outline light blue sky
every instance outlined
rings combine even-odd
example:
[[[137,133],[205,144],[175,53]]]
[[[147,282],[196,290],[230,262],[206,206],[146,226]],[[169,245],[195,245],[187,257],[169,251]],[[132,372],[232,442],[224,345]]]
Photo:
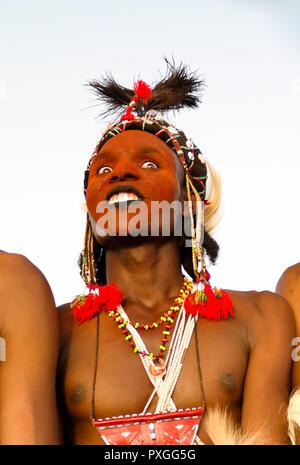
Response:
[[[296,1],[195,0],[179,1],[53,1],[0,1],[0,139],[1,199],[0,248],[24,253],[42,269],[49,280],[59,304],[71,298],[83,289],[76,265],[77,256],[82,247],[84,222],[82,184],[84,168],[105,124],[96,118],[98,108],[85,109],[94,103],[94,98],[84,85],[86,81],[100,76],[109,69],[123,85],[131,85],[135,76],[150,82],[155,81],[164,70],[163,54],[187,63],[205,77],[207,85],[201,108],[196,111],[185,111],[170,120],[192,137],[207,157],[219,171],[223,180],[223,219],[215,234],[222,248],[219,263],[212,273],[214,284],[237,289],[273,289],[284,268],[299,260],[299,238],[300,108],[300,3]]]

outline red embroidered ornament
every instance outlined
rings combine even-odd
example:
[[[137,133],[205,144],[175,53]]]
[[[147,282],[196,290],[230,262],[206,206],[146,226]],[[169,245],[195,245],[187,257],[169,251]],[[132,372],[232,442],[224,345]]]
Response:
[[[151,413],[136,415],[136,414],[97,420],[93,418],[92,422],[102,438],[107,445],[190,445],[194,444],[195,437],[199,428],[199,424],[202,419],[204,408],[197,408],[152,414]]]
[[[73,316],[79,324],[85,323],[101,312],[108,312],[116,309],[119,304],[123,301],[123,297],[117,286],[113,284],[102,286],[95,284],[91,284],[87,286],[85,294],[76,297],[71,304],[72,312]]]

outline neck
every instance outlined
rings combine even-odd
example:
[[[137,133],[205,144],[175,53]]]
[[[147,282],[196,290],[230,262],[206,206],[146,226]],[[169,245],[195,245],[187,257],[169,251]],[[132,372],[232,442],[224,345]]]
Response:
[[[141,243],[137,245],[115,248],[106,249],[106,274],[108,283],[115,282],[125,297],[123,302],[125,305],[134,303],[149,308],[154,307],[162,302],[167,300],[177,294],[182,285],[183,277],[181,272],[180,251],[178,241],[174,239],[166,241],[157,241]]]

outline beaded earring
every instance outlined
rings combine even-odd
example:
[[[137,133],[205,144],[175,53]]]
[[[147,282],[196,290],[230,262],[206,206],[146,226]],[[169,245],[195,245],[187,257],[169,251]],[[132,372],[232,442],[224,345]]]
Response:
[[[72,312],[75,319],[80,324],[90,320],[101,312],[109,312],[116,309],[116,308],[121,302],[123,298],[119,289],[113,284],[102,286],[98,285],[96,279],[94,249],[94,237],[91,224],[87,214],[87,219],[84,244],[84,248],[81,257],[81,275],[86,285],[86,289],[84,294],[79,295],[72,301],[71,306]]]
[[[210,276],[206,269],[204,255],[205,253],[202,245],[204,238],[204,203],[189,176],[186,173],[186,185],[191,225],[192,253],[193,269],[196,280],[194,290],[185,300],[184,305],[186,313],[194,316],[198,315],[207,319],[212,320],[228,319],[230,315],[233,318],[233,304],[230,295],[221,289],[211,287],[209,280]],[[193,207],[192,192],[194,195],[194,199],[196,207],[196,224],[195,226]]]
[[[95,269],[94,246],[94,237],[91,224],[87,213],[87,218],[85,234],[84,243],[84,248],[81,254],[81,275],[86,285],[92,284],[96,284],[95,273]]]

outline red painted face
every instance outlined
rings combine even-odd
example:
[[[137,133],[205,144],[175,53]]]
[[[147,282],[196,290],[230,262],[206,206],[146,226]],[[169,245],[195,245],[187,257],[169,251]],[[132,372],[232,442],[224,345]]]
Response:
[[[141,199],[144,206],[148,208],[147,219],[147,229],[151,220],[151,206],[154,201],[165,201],[170,202],[182,200],[182,187],[184,176],[184,170],[175,153],[162,141],[152,134],[137,130],[130,130],[113,137],[102,147],[90,168],[89,179],[86,197],[87,206],[94,232],[99,242],[104,242],[96,231],[96,223],[103,218],[103,212],[99,208],[100,202],[106,201],[110,202],[115,216],[117,211],[117,236],[129,234],[123,220],[118,221],[121,213],[127,210],[127,218],[129,222],[136,214],[128,213],[131,208],[135,208],[142,202],[133,200]],[[106,217],[109,222],[112,218],[111,213],[106,211]],[[127,232],[120,233],[119,221]],[[140,217],[145,219],[145,210]]]

